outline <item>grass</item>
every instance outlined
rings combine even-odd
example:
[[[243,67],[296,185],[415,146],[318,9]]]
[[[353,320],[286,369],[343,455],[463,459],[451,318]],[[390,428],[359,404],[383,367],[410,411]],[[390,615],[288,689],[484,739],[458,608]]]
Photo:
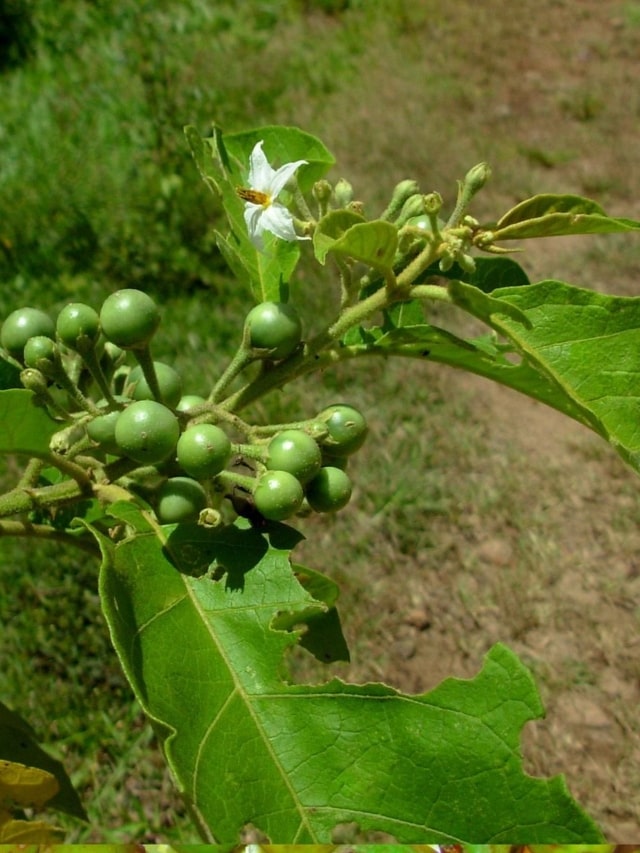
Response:
[[[634,3],[618,4],[623,27],[610,28],[610,11],[593,2],[590,14],[575,15],[575,5],[519,1],[505,17],[496,1],[480,8],[469,0],[447,8],[427,0],[341,3],[251,2],[251,14],[239,13],[234,2],[101,3],[40,1],[24,34],[25,48],[1,75],[3,160],[0,169],[0,314],[30,303],[56,310],[71,298],[96,304],[121,285],[147,288],[161,299],[165,318],[154,356],[175,362],[192,393],[211,383],[234,347],[250,299],[223,268],[211,234],[220,213],[198,176],[181,137],[184,123],[207,130],[212,119],[233,130],[263,123],[294,123],[323,138],[354,187],[370,216],[383,209],[395,182],[412,176],[453,203],[456,179],[481,159],[494,165],[494,179],[478,199],[477,215],[491,217],[536,191],[596,192],[607,210],[637,218],[640,171],[635,135],[640,102],[627,68],[639,45]],[[637,662],[620,635],[637,636],[638,616],[631,606],[637,586],[632,570],[639,508],[634,479],[601,444],[565,429],[557,415],[534,436],[538,410],[434,365],[380,362],[345,366],[266,401],[256,414],[286,420],[343,399],[359,407],[369,419],[372,439],[351,465],[356,486],[353,503],[336,518],[308,519],[299,559],[334,576],[342,586],[342,615],[355,663],[337,671],[355,678],[385,678],[407,689],[425,690],[447,675],[470,676],[492,641],[508,641],[533,668],[551,708],[549,732],[532,736],[535,773],[570,772],[583,801],[620,840],[637,834],[640,817],[632,797],[640,780],[626,757],[639,747],[633,693],[599,694],[626,727],[607,752],[625,787],[612,790],[613,769],[586,773],[554,711],[569,690],[598,690],[606,671],[632,686],[638,679]],[[71,840],[196,840],[112,651],[96,595],[97,564],[25,543],[0,540],[1,697],[30,721],[49,748],[65,762],[90,811],[91,828],[74,825]],[[559,277],[586,286],[628,294],[637,293],[637,245],[627,236],[531,245],[523,262],[532,277]],[[308,327],[336,304],[336,289],[305,268],[297,288]],[[432,627],[420,631],[406,624],[407,611],[426,612]],[[302,656],[293,656],[296,676],[324,674]],[[583,644],[578,653],[567,644],[568,625]]]

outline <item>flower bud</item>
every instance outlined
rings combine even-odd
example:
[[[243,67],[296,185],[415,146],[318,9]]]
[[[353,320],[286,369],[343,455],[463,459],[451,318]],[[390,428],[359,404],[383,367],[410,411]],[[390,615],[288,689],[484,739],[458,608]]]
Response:
[[[476,264],[474,258],[470,254],[462,252],[457,257],[457,261],[459,265],[463,270],[469,274],[475,273],[476,269]]]
[[[437,192],[433,192],[423,196],[424,212],[429,215],[438,214],[442,208],[443,202],[442,196]]]
[[[401,228],[410,218],[421,215],[425,213],[424,202],[424,196],[420,192],[409,197],[405,202],[394,223],[394,224]]]
[[[20,372],[20,378],[22,383],[25,388],[32,391],[37,394],[48,394],[48,384],[46,379],[44,376],[38,369],[28,368]]]
[[[332,188],[329,182],[323,179],[318,181],[313,185],[312,192],[315,199],[321,204],[326,204],[330,199],[332,192]]]
[[[361,216],[364,216],[364,204],[360,201],[351,201],[347,206],[347,210],[356,213]]]
[[[354,194],[352,185],[348,181],[343,178],[340,178],[334,188],[334,197],[338,207],[343,208],[347,206],[353,199]]]
[[[419,184],[414,180],[406,179],[397,184],[393,192],[391,200],[387,208],[380,218],[384,220],[395,220],[408,199],[419,193]]]
[[[491,175],[491,170],[487,163],[482,162],[471,168],[466,175],[463,182],[465,192],[468,193],[468,197],[470,198],[483,188]]]

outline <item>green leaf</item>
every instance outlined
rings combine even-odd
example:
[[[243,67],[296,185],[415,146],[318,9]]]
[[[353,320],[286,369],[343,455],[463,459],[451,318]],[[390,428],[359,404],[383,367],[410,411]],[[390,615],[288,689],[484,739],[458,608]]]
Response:
[[[274,619],[327,606],[311,597],[295,578],[288,557],[298,534],[279,524],[258,530],[239,524],[177,548],[140,515],[140,534],[117,544],[99,536],[104,555],[100,584],[103,606],[117,651],[137,696],[160,734],[175,779],[199,818],[205,837],[233,843],[248,821],[277,843],[329,842],[335,826],[356,821],[364,832],[383,831],[404,842],[439,841],[466,838],[492,842],[601,841],[600,832],[570,797],[562,778],[534,779],[523,772],[519,744],[522,726],[543,712],[530,674],[510,651],[498,645],[488,654],[481,672],[472,680],[449,679],[428,694],[407,697],[382,684],[352,685],[335,680],[319,685],[290,684],[279,677],[285,652],[296,640],[295,633],[274,629]],[[126,520],[135,524],[135,507],[126,505]]]
[[[392,268],[398,245],[397,228],[390,223],[382,220],[376,220],[352,225],[346,230],[343,235],[334,241],[328,250],[337,254],[352,258],[378,270],[388,270]]]
[[[12,363],[0,357],[0,390],[14,389],[22,387],[20,379],[20,371],[18,367]]]
[[[58,791],[48,802],[48,806],[86,821],[87,816],[76,792],[62,764],[47,754],[37,743],[33,729],[21,716],[0,702],[0,759],[13,762],[46,771],[54,776],[58,784]]]
[[[602,207],[592,200],[577,195],[565,194],[540,194],[520,202],[501,217],[497,224],[498,228],[542,217],[553,213],[606,215]]]
[[[325,575],[307,568],[297,565],[294,568],[296,580],[317,602],[321,602],[327,606],[327,610],[319,611],[315,603],[309,610],[298,613],[286,613],[276,617],[271,625],[275,629],[288,630],[302,626],[306,628],[299,641],[301,646],[311,653],[321,662],[328,663],[339,661],[349,661],[350,657],[346,641],[344,637],[336,604],[339,594],[339,586]]]
[[[336,210],[327,214],[319,221],[313,236],[314,251],[317,259],[321,264],[325,263],[327,254],[352,226],[366,222],[362,216],[352,211],[342,210]]]
[[[50,438],[61,428],[37,402],[33,393],[25,389],[0,390],[0,452],[45,457],[50,455],[49,446]]]
[[[595,430],[600,432],[598,421],[588,410],[576,403],[554,379],[538,369],[536,365],[521,356],[514,344],[499,342],[495,335],[486,335],[468,340],[462,339],[448,331],[428,324],[405,325],[395,327],[385,321],[384,327],[354,328],[344,338],[343,345],[349,348],[352,357],[363,357],[374,354],[430,360],[466,370],[488,378],[543,402]],[[491,322],[494,327],[504,329],[504,324],[494,316]]]
[[[219,187],[212,173],[212,149],[205,139],[203,139],[195,127],[187,125],[184,129],[186,139],[199,172],[203,180],[216,196],[220,193]]]
[[[581,420],[605,437],[636,470],[640,469],[640,298],[612,296],[574,287],[558,281],[542,281],[525,289],[506,289],[493,294],[497,299],[513,306],[524,313],[530,322],[528,328],[504,316],[494,318],[496,326],[513,341],[531,365],[555,384],[582,414]]]
[[[382,327],[385,331],[390,329],[399,328],[406,326],[414,326],[424,322],[424,304],[419,300],[408,300],[410,301],[401,302],[394,304],[383,312],[384,319]]]
[[[439,268],[437,263],[430,267],[418,281],[434,276],[440,277],[451,280],[458,280],[470,284],[486,293],[490,293],[498,288],[522,286],[530,285],[530,281],[526,273],[519,264],[510,258],[502,257],[475,257],[475,271],[471,273],[464,270],[456,263],[449,270],[443,273]]]
[[[264,140],[263,150],[270,164],[275,168],[285,164],[299,160],[306,160],[308,164],[301,167],[296,174],[298,184],[302,192],[308,192],[315,182],[324,176],[335,162],[334,157],[318,138],[295,127],[281,126],[266,126],[237,133],[225,134],[224,141],[228,154],[236,160],[239,175],[244,179],[248,171],[250,155],[257,142]]]
[[[495,226],[487,226],[493,234],[493,241],[523,239],[553,236],[564,236],[582,234],[599,234],[629,231],[640,229],[640,222],[632,220],[607,216],[601,207],[591,200],[573,195],[542,194],[523,201],[504,215]]]
[[[494,328],[494,316],[498,314],[506,314],[516,321],[527,326],[530,322],[521,310],[507,302],[496,299],[480,290],[476,287],[457,280],[451,280],[447,287],[449,294],[456,305]]]

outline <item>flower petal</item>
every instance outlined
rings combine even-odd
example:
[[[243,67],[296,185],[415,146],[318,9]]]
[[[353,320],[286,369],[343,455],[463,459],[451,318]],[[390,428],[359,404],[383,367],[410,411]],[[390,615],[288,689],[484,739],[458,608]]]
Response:
[[[262,235],[265,229],[263,221],[263,215],[264,211],[262,206],[249,203],[245,203],[244,218],[245,222],[251,242],[261,251],[263,247]]]
[[[262,148],[264,141],[260,140],[254,147],[250,156],[250,165],[248,178],[249,188],[268,194],[271,193],[270,187],[277,173],[269,164]]]
[[[300,166],[309,163],[305,160],[300,160],[291,163],[285,164],[272,174],[268,191],[272,199],[276,198]]]
[[[260,219],[260,225],[263,230],[267,230],[283,240],[292,241],[296,240],[297,236],[294,227],[291,213],[282,205],[273,202],[269,207],[264,210]]]

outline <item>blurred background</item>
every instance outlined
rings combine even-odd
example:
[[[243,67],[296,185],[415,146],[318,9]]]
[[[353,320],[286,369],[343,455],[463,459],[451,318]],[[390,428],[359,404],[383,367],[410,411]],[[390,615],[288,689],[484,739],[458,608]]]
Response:
[[[470,212],[490,220],[535,192],[566,192],[594,197],[611,214],[640,219],[639,71],[640,2],[531,0],[441,3],[430,0],[67,0],[0,0],[0,318],[24,304],[55,312],[68,300],[99,303],[120,286],[147,289],[165,308],[155,355],[178,366],[190,394],[217,377],[236,344],[251,294],[230,275],[216,249],[213,230],[222,225],[218,203],[200,179],[182,135],[184,125],[193,124],[206,136],[213,121],[229,132],[265,124],[293,124],[320,137],[338,160],[330,179],[349,178],[369,217],[383,211],[395,183],[409,177],[454,204],[457,180],[478,161],[489,161],[494,175]],[[532,667],[548,711],[547,720],[527,726],[524,739],[525,767],[534,774],[566,773],[571,791],[616,842],[637,839],[640,828],[640,580],[637,478],[598,437],[506,389],[434,364],[374,364],[345,366],[258,408],[255,417],[308,416],[327,404],[344,400],[360,407],[370,421],[371,437],[352,465],[357,488],[351,505],[334,518],[308,519],[300,525],[309,538],[296,558],[337,578],[343,590],[341,610],[354,661],[331,671],[352,679],[382,679],[408,691],[426,691],[446,675],[472,676],[493,642],[506,642]],[[96,590],[97,567],[73,555],[4,539],[0,544],[0,699],[27,717],[52,752],[65,761],[91,815],[91,827],[72,825],[70,841],[198,841],[174,793],[153,739],[118,668],[102,618]],[[637,296],[640,268],[638,237],[618,236],[533,241],[518,259],[532,279],[555,278],[610,293]],[[308,324],[337,307],[337,285],[303,262],[293,294]],[[327,677],[297,653],[291,659],[292,678]],[[17,477],[13,463],[2,474],[8,483]],[[460,329],[466,321],[437,316]]]

